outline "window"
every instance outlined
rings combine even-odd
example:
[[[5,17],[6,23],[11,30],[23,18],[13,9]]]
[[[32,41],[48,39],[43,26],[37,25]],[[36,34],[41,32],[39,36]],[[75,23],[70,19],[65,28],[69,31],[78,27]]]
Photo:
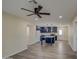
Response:
[[[62,35],[62,29],[59,30],[59,35]]]

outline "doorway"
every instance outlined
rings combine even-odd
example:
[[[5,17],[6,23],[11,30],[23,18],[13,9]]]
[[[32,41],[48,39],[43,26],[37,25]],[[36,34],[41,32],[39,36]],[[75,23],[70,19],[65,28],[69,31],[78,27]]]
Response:
[[[57,40],[68,40],[68,27],[66,26],[62,26],[64,27],[59,27],[58,32],[58,37],[59,39]]]

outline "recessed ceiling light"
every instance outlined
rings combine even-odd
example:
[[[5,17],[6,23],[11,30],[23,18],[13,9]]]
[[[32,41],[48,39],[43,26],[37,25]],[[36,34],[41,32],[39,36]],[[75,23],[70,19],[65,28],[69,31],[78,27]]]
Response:
[[[38,18],[35,18],[35,20],[38,20]]]
[[[63,16],[59,16],[60,20],[62,17]]]

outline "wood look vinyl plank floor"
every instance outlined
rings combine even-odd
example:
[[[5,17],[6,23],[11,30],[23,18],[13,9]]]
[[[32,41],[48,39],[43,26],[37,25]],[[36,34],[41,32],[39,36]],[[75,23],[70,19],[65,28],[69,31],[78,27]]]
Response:
[[[10,57],[14,58],[12,59],[77,59],[76,53],[74,52],[73,51],[69,45],[67,41],[56,41],[52,46],[47,44],[43,44],[42,47],[40,43],[39,43],[32,45],[26,50],[19,53]]]

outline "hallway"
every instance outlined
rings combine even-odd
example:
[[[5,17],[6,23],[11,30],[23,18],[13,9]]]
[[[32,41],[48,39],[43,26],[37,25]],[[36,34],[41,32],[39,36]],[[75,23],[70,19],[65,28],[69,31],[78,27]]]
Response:
[[[37,44],[32,45],[27,49],[29,50],[26,50],[17,54],[13,56],[10,56],[14,59],[76,59],[76,53],[73,52],[67,41],[56,41],[55,44],[51,45],[53,46],[45,44],[44,44],[42,47],[40,43],[35,43]]]

